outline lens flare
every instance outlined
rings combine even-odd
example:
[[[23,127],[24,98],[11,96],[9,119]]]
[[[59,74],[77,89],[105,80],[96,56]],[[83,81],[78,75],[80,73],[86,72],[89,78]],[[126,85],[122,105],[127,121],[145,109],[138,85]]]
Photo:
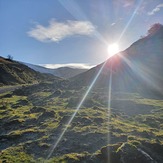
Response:
[[[78,3],[74,1],[60,0],[59,2],[72,16],[77,20],[83,20],[90,21],[86,15],[83,11],[82,9],[78,4]],[[94,34],[95,38],[96,38],[107,46],[108,44],[108,42],[106,40],[98,30],[97,32],[97,28],[94,32]]]
[[[136,14],[140,6],[144,0],[140,0],[138,4],[130,18],[125,27],[120,36],[118,40],[119,43],[124,34],[127,30],[132,21]]]
[[[137,65],[133,62],[129,62],[131,61],[127,58],[119,54],[119,55],[131,69],[132,71],[142,79],[151,87],[155,89],[160,92],[161,88],[160,90],[160,87],[156,84],[155,83],[152,79],[151,76],[152,75],[148,73],[150,72],[145,71],[145,70],[144,66],[137,63]]]
[[[81,101],[78,105],[75,111],[72,116],[68,122],[66,126],[61,134],[58,139],[51,148],[51,149],[46,159],[46,160],[50,158],[53,152],[61,140],[68,128],[76,115],[83,103],[91,90],[95,83],[102,71],[106,63],[107,62],[104,62],[101,67],[94,79],[86,92]]]
[[[112,64],[111,66],[110,75],[109,82],[109,86],[108,99],[108,113],[109,117],[110,115],[111,111],[110,113],[111,103],[111,98],[112,84]]]
[[[110,74],[109,80],[109,84],[108,89],[109,87],[108,92],[108,124],[111,120],[111,99],[112,85],[112,63],[111,61]],[[108,141],[107,139],[109,145],[110,143],[110,126],[108,126],[108,132],[109,130],[108,137]],[[110,162],[110,151],[108,151],[108,162]]]
[[[56,142],[54,142],[54,144],[51,149],[46,159],[49,159],[51,156],[53,152],[58,145],[68,128],[71,123],[79,110],[85,100],[95,83],[97,79],[101,73],[107,61],[105,62],[104,62],[99,71],[92,82],[82,99],[80,103],[78,105],[75,111],[62,132],[60,136]],[[85,16],[80,8],[79,9],[80,12],[77,11],[77,14],[75,9],[74,7],[72,11],[71,12],[70,7],[72,4],[66,3],[68,1],[59,1],[70,13],[73,16],[78,19],[81,19],[79,18],[84,17],[87,21],[87,17]],[[134,17],[141,4],[143,0],[141,0],[137,7],[133,13],[126,26],[122,32],[118,40],[118,42],[120,41],[130,24]],[[112,70],[110,73],[109,89],[108,102],[108,115],[110,115],[111,100],[111,96],[112,78]],[[106,40],[103,37],[97,30],[95,33],[95,36],[106,45],[108,44]]]

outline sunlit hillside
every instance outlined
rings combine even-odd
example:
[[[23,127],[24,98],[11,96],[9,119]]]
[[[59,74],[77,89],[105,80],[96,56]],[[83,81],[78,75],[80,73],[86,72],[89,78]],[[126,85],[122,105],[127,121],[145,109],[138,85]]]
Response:
[[[0,163],[163,163],[163,0],[42,0],[0,0]]]
[[[128,49],[110,58],[105,62],[69,80],[53,77],[44,78],[40,75],[39,81],[21,86],[17,81],[17,86],[11,88],[5,87],[1,87],[0,114],[0,123],[1,127],[0,142],[0,147],[1,153],[0,158],[2,162],[75,162],[92,162],[129,163],[133,162],[138,163],[149,163],[156,162],[161,163],[163,159],[163,107],[162,82],[162,53],[163,37],[162,27],[153,34],[145,37],[132,44]],[[26,71],[22,70],[23,65],[14,61],[6,60],[2,58],[2,67],[11,67],[6,69],[6,73],[12,71],[11,74],[16,74],[17,71],[16,66],[23,72],[32,72],[34,77],[38,73],[24,66]],[[156,46],[150,47],[154,44]]]

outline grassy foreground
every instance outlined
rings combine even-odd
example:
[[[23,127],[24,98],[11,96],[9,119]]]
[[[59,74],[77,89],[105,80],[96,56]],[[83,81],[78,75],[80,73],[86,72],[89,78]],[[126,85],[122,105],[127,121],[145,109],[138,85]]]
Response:
[[[126,162],[132,162],[135,156],[142,161],[150,162],[150,158],[160,163],[163,158],[163,99],[155,98],[148,98],[139,94],[135,93],[114,92],[112,95],[111,108],[108,108],[108,93],[102,89],[96,90],[92,90],[76,115],[65,134],[58,145],[53,152],[51,157],[48,161],[46,159],[53,145],[57,140],[69,121],[87,88],[82,88],[79,90],[74,90],[70,88],[57,88],[51,83],[41,83],[36,85],[25,86],[12,92],[8,92],[0,95],[0,125],[1,129],[0,136],[0,162],[12,163],[31,162],[92,162],[106,162],[109,160],[112,162],[120,162],[123,158]]]

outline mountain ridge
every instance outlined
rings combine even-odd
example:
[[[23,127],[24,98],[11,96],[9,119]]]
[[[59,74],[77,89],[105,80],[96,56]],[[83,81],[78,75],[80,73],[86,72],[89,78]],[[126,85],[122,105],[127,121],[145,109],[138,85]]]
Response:
[[[37,65],[35,65],[27,63],[21,62],[24,64],[36,71],[40,72],[41,73],[45,73],[52,74],[52,75],[67,79],[68,79],[75,76],[88,70],[88,69],[77,68],[65,67],[61,67],[52,69]]]
[[[113,79],[112,88],[116,90],[123,91],[130,91],[133,89],[136,91],[143,87],[147,87],[147,89],[152,88],[157,87],[157,90],[163,88],[163,67],[160,65],[163,65],[163,26],[161,26],[159,30],[158,30],[153,34],[140,39],[132,44],[129,48],[113,56],[104,62],[89,70],[70,79],[72,83],[72,86],[80,87],[81,86],[86,86],[90,85],[92,81],[93,81],[100,70],[101,67],[104,63],[105,65],[98,78],[95,84],[95,87],[108,87],[109,80],[110,76],[110,71],[112,71]],[[110,65],[111,65],[112,63],[112,70]]]

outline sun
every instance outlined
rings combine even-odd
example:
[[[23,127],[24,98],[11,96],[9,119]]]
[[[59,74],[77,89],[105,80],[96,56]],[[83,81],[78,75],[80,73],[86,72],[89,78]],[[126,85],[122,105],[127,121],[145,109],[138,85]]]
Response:
[[[119,45],[116,43],[112,43],[114,44],[110,44],[108,47],[108,49],[109,57],[110,57],[118,53],[119,51]]]

